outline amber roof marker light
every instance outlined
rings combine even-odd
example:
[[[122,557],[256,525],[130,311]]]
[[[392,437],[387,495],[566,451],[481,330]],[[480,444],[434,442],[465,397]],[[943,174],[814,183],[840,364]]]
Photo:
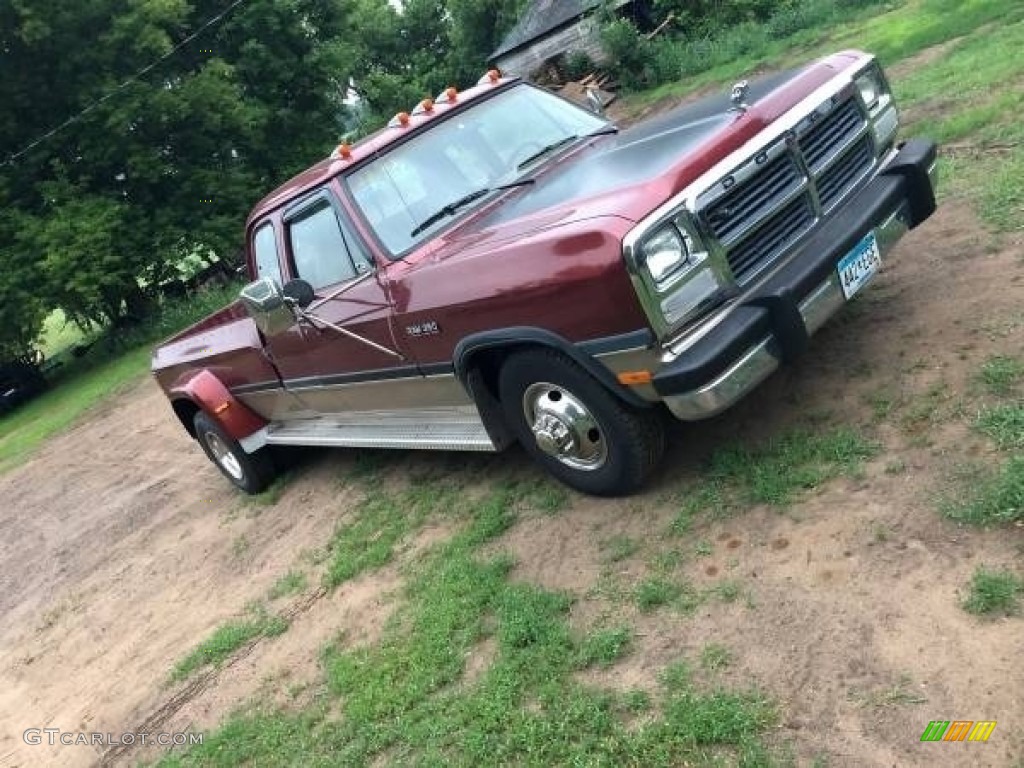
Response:
[[[426,114],[430,115],[434,113],[434,100],[430,98],[425,98],[415,107],[412,113],[414,115]]]
[[[389,122],[387,126],[392,128],[399,127],[404,128],[409,126],[410,120],[409,112],[398,112]]]
[[[457,101],[458,93],[457,87],[449,86],[434,100],[438,103],[445,104],[452,104]]]

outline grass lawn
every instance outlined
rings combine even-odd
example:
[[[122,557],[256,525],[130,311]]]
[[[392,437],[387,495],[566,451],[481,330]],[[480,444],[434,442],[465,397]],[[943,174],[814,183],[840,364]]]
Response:
[[[817,3],[823,7],[816,12],[821,18],[819,23],[786,36],[773,37],[757,30],[728,32],[700,43],[708,65],[691,74],[684,74],[679,80],[644,91],[624,95],[623,106],[629,114],[636,114],[653,104],[680,98],[713,85],[728,84],[740,77],[764,70],[780,70],[802,64],[815,57],[850,48],[868,51],[878,56],[883,65],[893,64],[930,46],[968,34],[986,25],[997,22],[1000,26],[1024,19],[1024,7],[1012,0],[910,0],[857,9],[830,2]]]
[[[154,344],[231,302],[239,292],[236,284],[207,290],[185,299],[166,302],[141,326],[117,331],[99,331],[87,339],[75,326],[67,324],[59,311],[51,314],[45,325],[40,345],[49,359],[60,358],[64,364],[48,375],[52,387],[42,395],[0,419],[0,473],[7,471],[28,459],[46,439],[65,430],[91,409],[101,406],[105,400],[116,397],[149,373],[151,352]],[[67,354],[69,347],[86,341],[95,343],[95,348],[79,360]]]
[[[33,454],[46,439],[65,430],[84,414],[109,398],[116,398],[118,394],[141,379],[149,370],[150,350],[149,346],[139,348],[61,379],[48,391],[0,420],[0,472],[4,472],[23,462]]]

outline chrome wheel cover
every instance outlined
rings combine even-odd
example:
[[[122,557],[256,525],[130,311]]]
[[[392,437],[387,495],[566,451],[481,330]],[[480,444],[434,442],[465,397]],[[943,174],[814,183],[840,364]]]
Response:
[[[529,386],[524,393],[522,401],[524,416],[539,449],[568,467],[578,470],[591,471],[599,469],[607,460],[607,446],[603,430],[597,420],[581,400],[564,387],[546,382],[538,382]]]
[[[217,433],[208,430],[203,436],[204,441],[218,464],[222,468],[234,479],[240,482],[244,480],[244,471],[239,460]]]

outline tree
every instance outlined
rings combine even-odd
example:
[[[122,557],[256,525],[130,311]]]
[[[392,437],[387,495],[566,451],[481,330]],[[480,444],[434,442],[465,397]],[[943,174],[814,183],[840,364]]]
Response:
[[[467,82],[480,77],[488,57],[500,44],[519,18],[528,0],[448,0],[448,8],[451,20],[451,51],[449,55],[450,76],[454,82]]]
[[[174,273],[177,262],[195,251],[227,257],[238,250],[244,217],[254,201],[275,184],[328,152],[340,133],[337,118],[342,96],[336,70],[338,51],[329,44],[346,32],[354,3],[341,0],[249,0],[175,53],[171,50],[227,6],[225,0],[167,0],[129,4],[115,0],[16,0],[0,9],[0,51],[4,71],[17,74],[0,82],[0,96],[10,108],[0,115],[0,156],[4,157],[82,109],[90,110],[55,136],[0,168],[0,207],[5,212],[2,227],[9,235],[0,247],[0,283],[5,308],[14,296],[36,295],[40,307],[62,307],[70,318],[117,323],[140,308],[142,295]],[[42,319],[35,311],[29,321],[0,328],[0,348],[28,346]],[[130,76],[170,52],[139,79],[120,87]]]
[[[89,0],[10,0],[0,6],[0,99],[5,106],[0,123],[0,354],[29,348],[47,312],[58,307],[81,322],[118,323],[139,315],[183,259],[197,253],[229,258],[240,249],[244,217],[258,198],[289,176],[329,153],[346,123],[344,98],[351,78],[358,84],[375,122],[453,85],[467,85],[483,73],[486,58],[514,23],[525,0],[406,0],[400,13],[386,0],[249,0],[229,9],[230,0]],[[14,154],[60,124],[60,131],[12,159]],[[223,18],[204,29],[204,23],[227,10]]]

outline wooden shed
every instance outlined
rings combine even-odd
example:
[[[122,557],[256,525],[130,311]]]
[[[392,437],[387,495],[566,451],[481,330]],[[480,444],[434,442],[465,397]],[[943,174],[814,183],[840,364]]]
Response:
[[[510,74],[529,76],[538,70],[548,61],[576,51],[585,53],[598,65],[607,59],[601,44],[599,23],[594,13],[607,0],[531,0],[518,22],[488,59],[490,65]],[[613,0],[612,5],[616,10],[633,4],[633,0]]]

